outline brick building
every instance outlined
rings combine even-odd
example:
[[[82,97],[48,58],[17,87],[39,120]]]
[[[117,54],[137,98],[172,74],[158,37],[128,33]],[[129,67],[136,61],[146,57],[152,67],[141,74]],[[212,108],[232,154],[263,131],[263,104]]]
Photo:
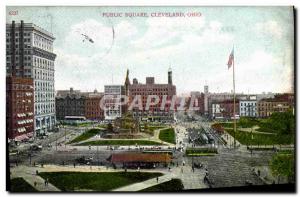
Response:
[[[103,120],[104,118],[104,110],[102,110],[100,106],[100,102],[103,96],[104,95],[89,95],[85,97],[85,117],[90,120]]]
[[[104,93],[100,93],[95,90],[94,92],[81,92],[78,90],[73,90],[73,88],[70,88],[70,90],[61,90],[57,91],[56,98],[56,116],[58,120],[63,120],[67,116],[83,116],[87,119],[92,120],[100,120],[104,119],[104,112],[100,107],[100,101]]]
[[[142,102],[142,110],[135,106],[132,110],[134,117],[138,117],[140,119],[152,121],[170,121],[174,120],[174,110],[170,108],[173,96],[176,96],[176,86],[172,82],[172,72],[170,68],[168,71],[168,84],[159,84],[155,83],[155,77],[146,77],[146,84],[139,83],[135,77],[132,84],[125,83],[125,85],[128,85],[129,94],[129,100],[132,101],[136,96],[140,95]],[[158,104],[151,106],[146,110],[147,97],[151,95],[156,95],[160,98]],[[163,103],[165,98],[165,107],[161,110],[162,101]],[[127,82],[127,76],[126,79]]]
[[[290,94],[286,93],[287,94],[278,94],[273,97],[275,98],[269,98],[261,99],[258,103],[258,113],[259,117],[263,117],[262,118],[271,116],[272,113],[277,112],[285,112],[289,110],[290,109],[294,109],[294,94]]]
[[[28,138],[32,137],[34,133],[34,102],[33,79],[26,77],[22,77],[10,76],[6,78],[6,125],[7,137],[16,141],[21,141]]]
[[[234,101],[232,100],[224,100],[226,101],[213,102],[212,105],[212,114],[211,114],[213,119],[226,119],[228,120],[233,119],[234,115]],[[239,100],[236,100],[235,103],[235,116],[239,115]]]

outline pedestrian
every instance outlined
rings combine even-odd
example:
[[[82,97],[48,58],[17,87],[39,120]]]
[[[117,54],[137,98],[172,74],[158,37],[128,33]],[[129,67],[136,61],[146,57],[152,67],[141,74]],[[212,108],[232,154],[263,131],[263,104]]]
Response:
[[[34,187],[36,187],[37,186],[37,182],[35,181],[34,183]]]
[[[38,175],[38,170],[36,170],[36,175]]]
[[[158,184],[159,177],[156,178]]]
[[[47,177],[46,182],[46,183],[48,187],[49,180]]]
[[[44,164],[42,162],[41,166],[43,169]]]
[[[44,181],[45,186],[47,186],[47,180]]]
[[[36,165],[35,161],[33,164],[34,168]]]
[[[74,169],[75,167],[75,163],[73,163]]]
[[[168,168],[170,173],[171,170],[171,167]]]

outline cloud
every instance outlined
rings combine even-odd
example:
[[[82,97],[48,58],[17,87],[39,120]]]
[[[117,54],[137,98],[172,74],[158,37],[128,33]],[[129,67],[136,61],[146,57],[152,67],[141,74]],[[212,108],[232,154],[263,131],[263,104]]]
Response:
[[[141,26],[129,21],[122,21],[115,25],[115,45],[109,54],[104,55],[111,42],[111,27],[94,20],[87,20],[72,26],[65,40],[63,47],[57,50],[58,56],[56,62],[57,68],[56,83],[60,89],[73,86],[83,90],[91,90],[95,88],[102,91],[104,85],[109,84],[113,81],[117,84],[123,84],[126,69],[130,68],[130,79],[137,77],[141,83],[146,76],[155,76],[155,81],[164,83],[167,79],[166,73],[169,66],[172,65],[174,80],[178,93],[187,92],[193,90],[202,90],[205,80],[209,80],[210,88],[213,92],[217,89],[229,92],[232,88],[232,71],[227,69],[226,64],[235,35],[228,32],[222,31],[223,25],[220,21],[207,21],[203,18],[190,20],[173,20],[169,18],[151,19]],[[264,91],[283,91],[289,88],[292,75],[291,63],[287,63],[282,67],[282,58],[273,53],[268,51],[262,46],[257,45],[252,51],[247,51],[241,57],[237,58],[236,73],[237,91],[246,93],[248,89],[256,93]],[[82,43],[76,31],[81,28],[85,29],[95,40],[95,45],[87,46]],[[271,22],[272,30],[279,28]],[[74,43],[76,43],[75,47],[78,51],[72,49]],[[291,60],[291,56],[287,55],[287,59]],[[284,83],[278,80],[285,80]]]
[[[170,42],[174,42],[174,40],[179,39],[183,35],[189,34],[193,34],[200,31],[204,26],[205,22],[205,18],[203,17],[186,18],[184,17],[177,18],[167,17],[152,17],[147,19],[146,23],[147,29],[146,33],[139,39],[132,43],[138,48],[143,48],[144,46],[148,46],[148,48],[152,48],[161,46],[165,44],[169,44]]]
[[[268,21],[260,23],[258,23],[254,26],[254,30],[256,34],[262,36],[260,35],[269,36],[267,37],[271,36],[275,38],[276,39],[278,39],[282,38],[283,35],[283,31],[282,26],[279,25],[278,22],[271,20]]]

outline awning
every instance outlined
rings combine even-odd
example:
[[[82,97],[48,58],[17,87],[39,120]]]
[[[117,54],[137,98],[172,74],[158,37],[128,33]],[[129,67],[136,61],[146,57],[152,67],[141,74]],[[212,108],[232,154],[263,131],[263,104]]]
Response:
[[[32,132],[28,133],[27,134],[27,135],[29,138],[33,137],[34,133]]]
[[[29,139],[27,135],[25,134],[15,137],[15,141],[22,141],[28,139]]]

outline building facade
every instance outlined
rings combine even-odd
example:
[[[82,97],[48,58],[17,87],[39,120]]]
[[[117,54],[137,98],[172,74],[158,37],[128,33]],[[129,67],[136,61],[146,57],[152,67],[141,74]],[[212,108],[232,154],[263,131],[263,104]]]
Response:
[[[85,117],[90,120],[103,120],[104,118],[104,110],[101,108],[100,103],[103,96],[103,94],[101,95],[89,95],[85,97]]]
[[[235,105],[235,115],[234,112],[234,101],[232,100],[224,100],[226,101],[213,102],[212,105],[212,119],[224,119],[229,120],[234,118],[234,117],[238,118],[237,117],[239,114],[239,100],[236,100]]]
[[[214,118],[215,116],[216,104],[218,104],[224,102],[232,101],[233,103],[233,94],[231,93],[208,93],[207,100],[207,102],[209,114],[208,114],[210,118]],[[239,100],[244,99],[246,95],[237,93],[236,96],[236,105],[237,103],[236,111],[239,111]],[[239,113],[235,114],[238,115]],[[212,105],[215,104],[214,106]]]
[[[20,77],[10,76],[6,78],[6,125],[7,135],[8,139],[12,139],[16,141],[21,141],[28,138],[32,137],[34,133],[34,102],[33,79],[26,77]]]
[[[71,94],[64,97],[56,97],[56,118],[59,120],[64,120],[66,116],[84,116],[85,114],[85,97],[80,95]]]
[[[6,24],[6,65],[7,75],[20,76],[31,78],[33,79],[34,95],[34,127],[37,135],[42,135],[49,131],[54,130],[56,121],[55,114],[55,101],[54,78],[54,63],[56,56],[53,52],[53,41],[55,39],[51,33],[31,23],[24,23],[22,20],[21,23],[15,23],[13,20],[11,24]]]
[[[104,110],[104,114],[105,120],[114,120],[121,117],[125,110],[125,105],[121,105],[122,101],[123,102],[121,98],[125,95],[125,89],[123,85],[105,85],[104,88],[104,100],[103,104]]]
[[[263,118],[271,116],[273,112],[285,112],[289,110],[293,110],[294,108],[294,94],[278,94],[273,97],[275,98],[269,98],[261,99],[258,103],[258,115]]]
[[[204,115],[205,113],[205,94],[203,93],[201,93],[197,91],[193,91],[190,93],[190,97],[188,99],[187,105],[187,109],[195,111],[197,114]],[[192,102],[192,98],[194,99],[193,103],[190,102]],[[192,107],[194,108],[191,108]]]
[[[172,78],[172,72],[170,68],[168,71],[168,84],[159,84],[155,83],[155,77],[146,77],[146,84],[138,83],[138,79],[134,78],[133,82],[129,87],[129,100],[131,101],[137,96],[141,96],[142,105],[142,109],[135,107],[132,108],[133,116],[138,118],[142,120],[156,121],[173,121],[174,119],[175,106],[173,107],[174,109],[171,108],[173,96],[176,100],[176,87],[173,83]],[[155,105],[151,105],[147,110],[146,106],[148,97],[154,95],[159,97],[159,102]],[[163,103],[163,107],[161,107],[162,105]]]
[[[257,109],[257,99],[256,95],[248,95],[244,97],[246,98],[241,98],[239,103],[239,107],[240,117],[256,117],[258,116]]]
[[[64,120],[66,116],[77,116],[84,117],[89,120],[103,120],[104,118],[104,112],[100,107],[100,102],[104,94],[99,92],[98,93],[96,89],[94,92],[80,92],[79,90],[75,90],[71,87],[70,90],[58,90],[56,96],[56,116],[58,120]]]

